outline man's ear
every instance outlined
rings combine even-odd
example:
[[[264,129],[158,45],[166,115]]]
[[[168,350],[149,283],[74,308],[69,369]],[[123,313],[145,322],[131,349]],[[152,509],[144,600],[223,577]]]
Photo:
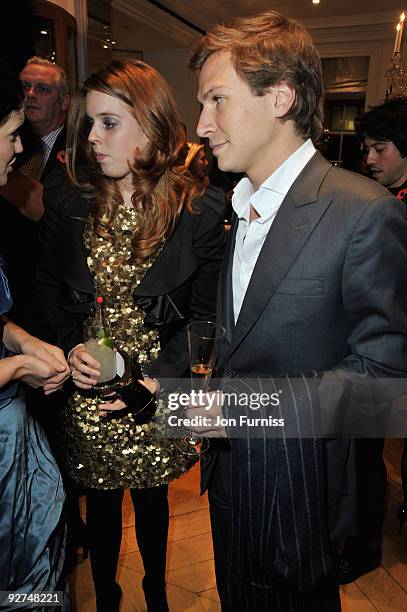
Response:
[[[61,99],[61,109],[64,113],[68,108],[70,103],[70,96],[69,94],[65,94]]]
[[[273,93],[275,94],[274,103],[274,112],[275,116],[279,118],[283,118],[290,110],[295,102],[296,96],[296,92],[294,88],[289,84],[285,82],[280,82],[273,86]]]

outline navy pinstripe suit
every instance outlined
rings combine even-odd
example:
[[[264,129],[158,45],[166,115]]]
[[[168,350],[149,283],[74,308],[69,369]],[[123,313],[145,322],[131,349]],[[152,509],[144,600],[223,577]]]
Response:
[[[336,588],[324,599],[323,591],[335,572],[332,542],[355,531],[352,444],[347,440],[301,438],[301,431],[318,406],[321,380],[334,373],[345,380],[348,374],[369,377],[403,376],[407,368],[407,298],[405,288],[405,272],[407,268],[407,218],[405,208],[381,186],[366,178],[333,167],[317,152],[296,179],[279,209],[256,263],[236,325],[233,320],[232,269],[235,226],[221,276],[218,305],[218,318],[227,331],[220,358],[226,378],[285,377],[284,406],[287,415],[297,415],[299,438],[230,438],[230,450],[216,451],[223,444],[216,440],[211,451],[201,459],[202,491],[209,487],[219,590],[224,608],[236,610],[337,610],[340,605]],[[342,403],[332,399],[330,410],[335,411]],[[227,416],[234,415],[233,408],[223,408]],[[225,501],[219,495],[219,486],[224,489]],[[308,379],[302,373],[314,372]]]

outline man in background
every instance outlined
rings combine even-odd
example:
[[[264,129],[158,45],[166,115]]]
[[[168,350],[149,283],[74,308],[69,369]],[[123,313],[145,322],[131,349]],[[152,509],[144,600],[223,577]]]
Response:
[[[363,142],[366,154],[366,164],[373,179],[385,186],[395,196],[402,200],[407,200],[407,96],[398,96],[388,100],[381,105],[374,107],[355,122],[356,131]]]
[[[383,458],[384,438],[361,438],[356,440],[356,457],[358,477],[358,509],[360,530],[358,536],[347,539],[340,557],[339,578],[341,584],[347,584],[379,566],[381,561],[382,532],[385,515],[387,473]],[[355,129],[364,147],[365,155],[365,163],[373,179],[384,186],[400,200],[407,201],[407,97],[399,96],[390,99],[380,105],[374,107],[355,121]],[[403,487],[407,492],[407,483],[403,482]]]
[[[21,134],[24,150],[18,164],[19,172],[43,183],[46,177],[57,162],[56,155],[65,148],[66,134],[65,123],[70,100],[69,85],[66,73],[60,66],[40,57],[31,57],[19,75],[25,94],[25,124]]]
[[[57,154],[65,149],[66,133],[65,122],[70,99],[68,79],[64,70],[59,66],[39,57],[31,57],[19,75],[25,94],[24,110],[26,119],[23,128],[19,131],[24,151],[16,159],[14,172],[10,175],[7,184],[0,189],[2,204],[0,211],[0,232],[3,254],[6,259],[9,281],[13,291],[14,299],[13,315],[15,322],[40,338],[44,335],[41,323],[41,319],[35,293],[34,279],[38,252],[38,224],[43,215],[42,184],[47,176],[57,164]]]

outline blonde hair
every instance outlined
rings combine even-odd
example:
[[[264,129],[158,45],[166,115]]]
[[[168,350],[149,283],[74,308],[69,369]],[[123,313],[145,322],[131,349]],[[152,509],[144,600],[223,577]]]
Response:
[[[207,185],[209,184],[209,179],[205,174],[203,177],[204,170],[198,164],[198,153],[205,150],[204,144],[201,144],[190,142],[187,143],[189,150],[185,162],[184,166],[190,173],[193,176],[202,184]]]

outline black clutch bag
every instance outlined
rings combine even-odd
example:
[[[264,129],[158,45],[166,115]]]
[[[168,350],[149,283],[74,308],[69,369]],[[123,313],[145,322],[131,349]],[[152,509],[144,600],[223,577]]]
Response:
[[[110,393],[102,396],[105,401],[110,402],[120,399],[126,404],[126,407],[119,411],[107,411],[106,419],[120,418],[128,414],[132,414],[136,424],[143,424],[149,421],[154,417],[156,410],[156,404],[155,397],[144,385],[140,384],[139,380],[143,380],[143,376],[140,365],[136,359],[125,358],[126,367],[125,372],[122,378],[114,384],[114,394]]]

